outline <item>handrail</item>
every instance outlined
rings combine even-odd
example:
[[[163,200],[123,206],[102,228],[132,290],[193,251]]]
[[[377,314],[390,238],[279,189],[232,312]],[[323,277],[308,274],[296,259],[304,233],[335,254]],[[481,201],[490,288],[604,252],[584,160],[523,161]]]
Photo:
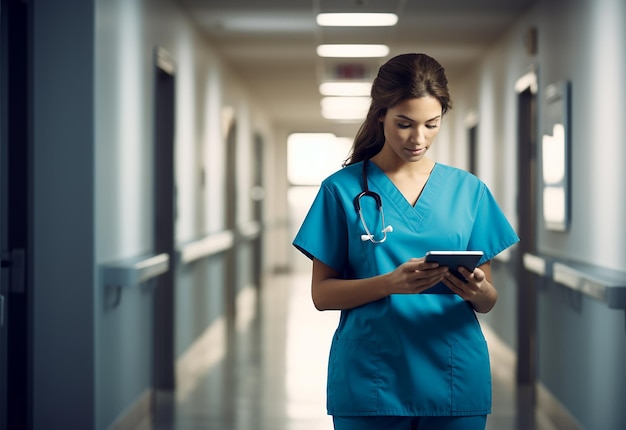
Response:
[[[234,234],[229,229],[221,232],[210,235],[198,240],[187,243],[180,247],[179,254],[179,259],[181,263],[186,264],[227,250],[233,246],[234,242]]]
[[[626,309],[626,272],[615,270],[591,264],[526,253],[523,257],[525,269],[550,279],[555,282],[577,291],[602,302],[612,309]]]
[[[567,286],[606,303],[609,308],[626,309],[626,273],[606,268],[580,263],[565,263],[556,262],[554,265],[554,281]]]
[[[550,257],[535,255],[536,254],[525,253],[523,256],[523,264],[526,270],[541,276],[548,277],[552,278],[552,271],[553,259]]]
[[[100,266],[102,282],[105,287],[131,287],[142,283],[162,274],[167,272],[170,267],[170,259],[168,253],[162,253],[157,255],[143,255],[138,257],[130,258],[102,264]]]

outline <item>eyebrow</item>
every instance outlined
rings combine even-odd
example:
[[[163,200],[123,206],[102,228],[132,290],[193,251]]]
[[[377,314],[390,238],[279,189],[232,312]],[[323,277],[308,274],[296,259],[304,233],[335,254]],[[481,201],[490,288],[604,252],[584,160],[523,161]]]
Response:
[[[412,122],[416,122],[415,120],[404,115],[400,114],[399,114],[395,116],[397,117],[396,118],[404,119]],[[437,116],[432,118],[425,121],[426,122],[430,122],[441,118],[441,114]]]

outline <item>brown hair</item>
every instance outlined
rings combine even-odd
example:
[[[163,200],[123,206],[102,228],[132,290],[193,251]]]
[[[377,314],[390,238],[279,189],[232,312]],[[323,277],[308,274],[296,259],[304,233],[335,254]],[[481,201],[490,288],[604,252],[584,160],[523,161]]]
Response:
[[[452,108],[452,103],[449,95],[447,78],[443,67],[433,58],[425,54],[409,53],[393,57],[380,67],[371,89],[371,104],[365,120],[356,135],[350,157],[344,162],[345,166],[371,158],[382,149],[385,139],[382,124],[379,120],[387,111],[407,99],[431,96],[437,99],[441,103],[442,109],[442,115]]]

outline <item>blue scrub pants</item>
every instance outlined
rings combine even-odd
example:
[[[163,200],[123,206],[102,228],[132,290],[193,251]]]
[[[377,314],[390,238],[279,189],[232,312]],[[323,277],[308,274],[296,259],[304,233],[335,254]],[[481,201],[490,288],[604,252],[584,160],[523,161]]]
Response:
[[[407,417],[385,416],[365,416],[347,417],[333,416],[334,430],[443,430],[485,430],[487,416],[434,417]]]

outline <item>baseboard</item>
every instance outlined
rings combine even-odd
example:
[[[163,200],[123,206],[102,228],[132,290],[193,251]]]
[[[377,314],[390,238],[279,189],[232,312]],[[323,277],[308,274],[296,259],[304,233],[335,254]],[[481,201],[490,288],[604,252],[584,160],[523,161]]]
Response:
[[[135,430],[145,421],[150,418],[151,414],[154,392],[150,389],[146,389],[133,404],[116,419],[114,423],[109,426],[107,430]]]

